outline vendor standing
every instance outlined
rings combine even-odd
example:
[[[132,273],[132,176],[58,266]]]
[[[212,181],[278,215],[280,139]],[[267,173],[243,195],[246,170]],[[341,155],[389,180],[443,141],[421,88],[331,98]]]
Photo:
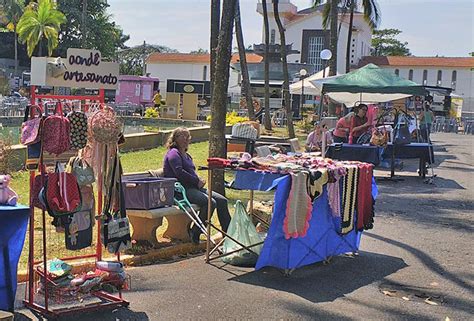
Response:
[[[333,139],[335,143],[348,143],[348,138],[351,126],[351,122],[353,117],[354,117],[354,113],[350,112],[345,116],[340,118],[337,122],[336,127],[332,134],[333,135]]]
[[[356,144],[358,140],[363,134],[367,132],[370,126],[367,117],[368,106],[364,104],[357,105],[359,106],[354,107],[354,117],[352,118],[351,127],[352,143]]]
[[[208,207],[208,192],[204,187],[206,182],[197,175],[195,166],[191,155],[187,153],[189,144],[191,141],[191,136],[189,130],[183,127],[177,127],[171,134],[168,139],[167,145],[168,151],[165,156],[163,167],[164,176],[170,178],[176,178],[182,184],[186,191],[186,196],[191,203],[199,206],[199,216],[204,223],[207,219]],[[215,192],[212,192],[212,212],[216,207],[219,221],[224,232],[226,232],[231,219],[228,208],[228,202],[225,197]],[[201,231],[197,225],[194,225],[189,231],[190,236],[193,243],[198,244],[199,242]]]

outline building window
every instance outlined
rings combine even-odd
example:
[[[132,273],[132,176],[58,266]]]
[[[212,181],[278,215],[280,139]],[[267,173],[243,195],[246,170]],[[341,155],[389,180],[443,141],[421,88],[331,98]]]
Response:
[[[413,79],[413,71],[414,70],[410,69],[408,75],[409,80],[412,81]]]
[[[437,77],[437,86],[441,86],[442,82],[442,71],[440,70],[438,70]]]
[[[456,87],[457,75],[457,71],[453,70],[455,71],[452,71],[452,77],[451,86],[454,91]]]
[[[308,57],[307,62],[310,64],[315,66],[316,70],[318,70],[318,71],[323,69],[322,64],[322,60],[320,57],[320,53],[324,48],[324,42],[325,38],[320,36],[316,36],[318,37],[311,37],[309,38],[308,49]]]
[[[399,76],[399,69],[395,69],[395,75]]]
[[[270,44],[275,44],[275,29],[271,29],[270,42]]]
[[[427,85],[428,72],[429,71],[425,70],[423,72],[423,85]]]
[[[203,68],[203,78],[202,78],[205,82],[207,79],[207,65],[204,65]]]

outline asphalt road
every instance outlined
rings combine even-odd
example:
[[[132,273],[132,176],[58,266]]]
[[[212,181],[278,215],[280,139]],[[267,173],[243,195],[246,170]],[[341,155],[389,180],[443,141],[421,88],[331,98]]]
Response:
[[[218,319],[297,320],[449,320],[474,320],[474,260],[473,255],[474,233],[474,151],[474,136],[447,134],[436,134],[432,137],[436,147],[435,185],[427,185],[416,174],[417,161],[404,161],[404,171],[398,172],[405,180],[401,182],[378,181],[380,193],[376,206],[375,228],[363,235],[360,255],[355,257],[336,257],[327,265],[319,263],[296,270],[289,278],[277,270],[270,267],[258,272],[248,268],[238,268],[217,263],[213,266],[204,264],[202,255],[177,261],[129,269],[132,280],[132,291],[125,293],[131,308],[70,318],[76,320],[214,320]],[[29,311],[19,309],[16,320],[37,319]],[[388,171],[377,171],[376,176],[388,176]]]

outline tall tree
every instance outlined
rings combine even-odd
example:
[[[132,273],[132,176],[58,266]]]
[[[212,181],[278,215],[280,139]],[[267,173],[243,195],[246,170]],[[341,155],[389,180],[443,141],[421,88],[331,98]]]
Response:
[[[220,0],[211,0],[211,11],[210,42],[210,87],[211,99],[213,99],[214,82],[215,78],[216,62],[216,52],[218,44],[218,40],[220,27]]]
[[[18,48],[17,29],[17,25],[20,19],[24,12],[25,8],[25,4],[24,0],[1,0],[0,5],[3,9],[5,16],[7,24],[7,30],[14,33],[14,58],[15,62],[14,71],[14,75],[18,77]]]
[[[313,0],[313,6],[317,6],[324,3],[322,15],[323,19],[323,26],[326,30],[329,25],[330,27],[330,41],[329,48],[332,53],[332,57],[329,62],[329,69],[330,67],[329,75],[331,76],[337,74],[337,58],[338,52],[337,48],[338,40],[338,28],[337,21],[338,23],[339,5],[341,0],[326,0],[328,1],[320,0]]]
[[[262,7],[264,23],[264,74],[264,123],[265,129],[270,130],[272,129],[271,125],[270,112],[270,102],[269,81],[269,71],[270,67],[269,62],[269,46],[270,42],[269,27],[269,23],[267,5],[267,0],[262,0]]]
[[[353,20],[355,10],[360,4],[363,9],[364,18],[367,22],[373,31],[379,25],[381,17],[377,2],[376,0],[346,0],[345,6],[350,8],[350,14],[347,43],[346,52],[346,73],[350,71],[351,46],[352,38]]]
[[[241,95],[245,97],[249,117],[250,121],[255,119],[255,114],[253,104],[253,100],[252,93],[250,85],[250,81],[247,62],[246,57],[246,49],[244,43],[241,21],[240,12],[240,1],[237,0],[236,6],[235,19],[235,30],[238,47],[239,56],[240,72],[242,76],[241,89]]]
[[[218,40],[218,44],[216,52],[216,65],[213,94],[211,105],[211,111],[212,117],[211,122],[210,135],[209,156],[225,158],[226,143],[225,136],[226,117],[229,77],[229,66],[231,58],[232,38],[236,0],[223,0],[222,16]],[[224,177],[222,171],[215,171],[215,176],[213,176],[215,184],[212,188],[218,192],[224,193]]]
[[[59,42],[58,38],[59,34],[60,26],[66,19],[63,13],[56,9],[56,2],[51,0],[39,0],[38,5],[32,5],[27,8],[18,23],[17,30],[20,42],[27,44],[27,51],[29,56],[32,56],[34,50],[39,44],[39,55],[43,55],[42,46],[43,41],[46,40],[47,42],[48,55],[51,56],[53,50],[57,47]]]
[[[126,48],[125,43],[129,38],[129,35],[124,35],[122,29],[113,20],[112,16],[106,12],[109,6],[108,2],[104,0],[57,0],[58,8],[65,14],[67,21],[63,26],[60,35],[60,41],[56,53],[60,56],[65,56],[68,48],[92,48],[100,51],[103,57],[107,59],[111,59],[115,57],[118,50]]]
[[[374,30],[372,38],[373,55],[378,56],[410,56],[411,54],[408,48],[408,43],[406,42],[403,43],[396,39],[395,37],[399,35],[401,31],[397,29],[384,29],[380,30]]]
[[[120,74],[129,75],[142,75],[144,70],[143,57],[147,57],[151,54],[156,52],[167,53],[177,53],[178,51],[165,46],[145,44],[145,46],[139,45],[129,48],[122,49],[118,51],[116,59],[120,64]]]
[[[278,27],[280,38],[280,50],[284,80],[283,85],[283,92],[284,106],[286,111],[287,117],[287,122],[288,134],[290,138],[295,138],[295,133],[292,114],[292,110],[290,102],[289,81],[289,76],[287,59],[286,40],[285,33],[285,29],[281,21],[279,13],[279,0],[273,0],[273,9],[276,23]]]

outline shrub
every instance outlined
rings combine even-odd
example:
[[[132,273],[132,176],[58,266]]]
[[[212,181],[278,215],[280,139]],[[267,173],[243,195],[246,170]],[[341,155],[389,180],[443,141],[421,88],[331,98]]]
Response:
[[[147,107],[149,108],[146,108],[144,117],[147,118],[157,118],[159,117],[159,113],[157,109],[158,108],[151,107]]]
[[[297,128],[305,133],[310,133],[314,126],[313,123],[309,117],[305,117],[300,121],[296,122],[296,126]]]
[[[12,139],[11,135],[6,137],[0,134],[0,174],[12,174],[14,171],[14,167],[15,157],[12,148],[11,149],[13,139]]]
[[[233,111],[226,114],[226,124],[229,125],[235,125],[235,124],[244,122],[249,120],[249,118],[247,117],[238,116],[237,112]],[[212,118],[210,114],[206,119],[209,123],[210,122]]]

